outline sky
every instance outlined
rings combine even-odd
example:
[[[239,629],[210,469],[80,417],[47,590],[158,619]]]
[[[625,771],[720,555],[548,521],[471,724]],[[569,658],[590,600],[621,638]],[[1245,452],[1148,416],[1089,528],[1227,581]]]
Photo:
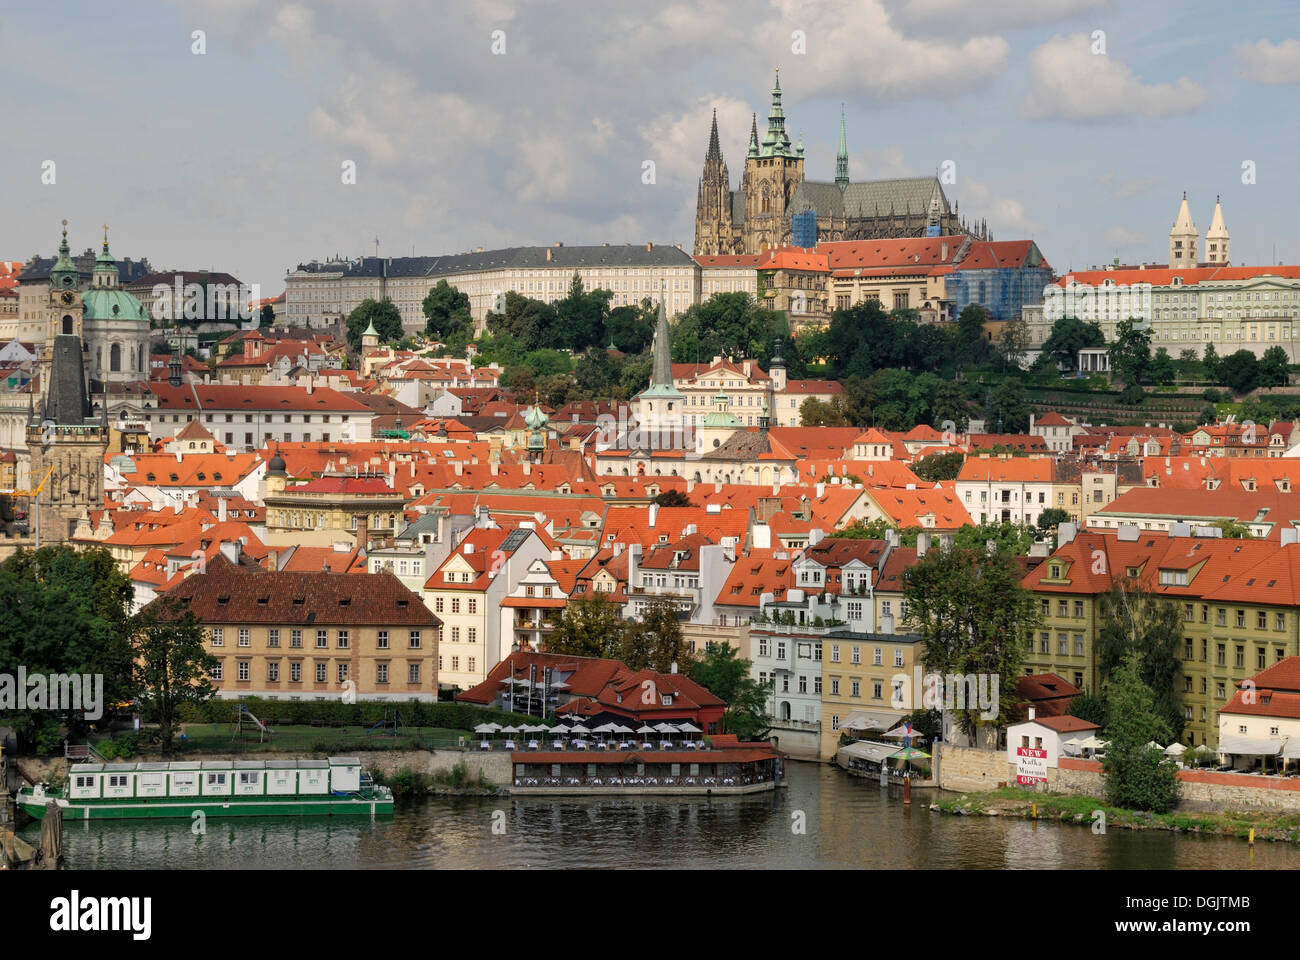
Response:
[[[106,222],[115,255],[148,258],[156,268],[227,270],[272,297],[296,263],[343,254],[395,256],[535,244],[692,243],[696,194],[714,108],[733,187],[739,186],[752,111],[764,129],[774,68],[780,68],[788,132],[806,143],[806,177],[832,180],[841,104],[846,112],[852,180],[953,171],[946,192],[968,218],[986,218],[997,239],[1033,238],[1058,274],[1107,262],[1162,262],[1183,191],[1202,236],[1221,194],[1234,264],[1300,263],[1300,129],[1292,122],[1300,72],[1300,3],[1190,0],[866,0],[818,2],[455,0],[283,3],[258,0],[74,0],[56,5],[11,5],[0,18],[0,86],[6,93],[0,164],[0,260],[54,255],[64,217],[74,252],[97,245]]]

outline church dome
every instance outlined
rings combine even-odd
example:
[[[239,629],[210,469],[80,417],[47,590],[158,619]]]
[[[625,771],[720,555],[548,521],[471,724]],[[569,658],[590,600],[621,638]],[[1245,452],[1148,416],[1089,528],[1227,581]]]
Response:
[[[280,476],[282,477],[287,475],[287,465],[280,452],[278,446],[276,452],[268,463],[266,476]]]
[[[549,419],[544,411],[539,406],[535,405],[525,414],[524,419],[526,424],[530,430],[539,431],[548,423]]]
[[[144,305],[137,297],[118,288],[92,288],[83,295],[84,313],[83,320],[132,320],[148,322],[148,317]]]

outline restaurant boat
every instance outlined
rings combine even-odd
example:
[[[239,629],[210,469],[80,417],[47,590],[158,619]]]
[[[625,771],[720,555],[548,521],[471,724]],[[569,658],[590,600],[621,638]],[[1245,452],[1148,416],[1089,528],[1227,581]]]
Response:
[[[18,806],[34,818],[42,818],[50,801],[57,803],[67,819],[191,818],[197,810],[211,817],[257,816],[380,815],[393,813],[392,790],[374,783],[357,758],[333,757],[328,759],[90,763],[73,764],[63,789],[51,792],[45,783],[23,789],[17,798]]]

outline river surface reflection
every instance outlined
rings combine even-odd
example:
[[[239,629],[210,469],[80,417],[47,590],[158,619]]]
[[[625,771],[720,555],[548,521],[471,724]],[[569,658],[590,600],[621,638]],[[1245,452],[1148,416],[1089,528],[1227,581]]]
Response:
[[[930,813],[930,794],[919,790],[910,809],[871,780],[854,778],[829,765],[787,763],[787,786],[771,794],[712,800],[657,798],[422,798],[399,802],[393,817],[375,821],[352,819],[209,819],[206,836],[193,835],[189,821],[106,821],[65,823],[65,855],[70,869],[163,869],[574,868],[773,868],[1284,869],[1300,868],[1300,849],[1266,842],[1252,850],[1242,841],[1149,831],[1112,830],[1095,836],[1087,826]],[[23,833],[38,841],[39,824],[30,824]]]

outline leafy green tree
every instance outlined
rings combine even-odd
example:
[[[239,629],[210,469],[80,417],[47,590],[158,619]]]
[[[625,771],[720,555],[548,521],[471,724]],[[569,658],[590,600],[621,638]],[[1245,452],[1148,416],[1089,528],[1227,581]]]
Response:
[[[1004,372],[1020,368],[1024,357],[1030,345],[1028,328],[1021,317],[1016,316],[1005,323],[996,341],[996,351],[1001,368]]]
[[[426,321],[426,331],[429,335],[445,341],[460,337],[464,338],[472,334],[473,328],[469,296],[442,279],[432,288],[423,300],[422,308]]]
[[[989,521],[974,525],[963,525],[954,532],[954,545],[959,548],[974,551],[983,551],[987,549],[987,542],[993,541],[998,552],[1014,556],[1026,556],[1037,538],[1037,530],[1033,527],[1008,521]]]
[[[140,700],[146,714],[157,721],[163,749],[168,751],[172,748],[180,708],[185,704],[200,703],[210,699],[216,690],[209,676],[219,661],[205,649],[205,634],[203,625],[183,600],[163,595],[144,608],[133,620],[134,676],[141,690]]]
[[[381,342],[396,342],[402,339],[404,335],[400,313],[390,298],[384,298],[381,302],[368,298],[360,303],[349,315],[346,322],[346,334],[349,347],[354,351],[360,351],[362,335],[372,322]]]
[[[835,427],[848,425],[843,413],[834,401],[824,401],[814,397],[809,397],[800,404],[800,422],[802,426],[831,426]]]
[[[1038,602],[1021,584],[1021,567],[1011,554],[955,547],[950,550],[933,550],[904,574],[904,594],[909,605],[908,619],[923,639],[925,664],[930,670],[943,674],[990,674],[999,687],[997,719],[981,720],[979,708],[958,710],[955,719],[966,733],[973,734],[977,725],[1004,725],[1016,712],[1018,701],[1016,682],[1021,673],[1031,631],[1039,623]]]
[[[1175,361],[1168,353],[1164,346],[1158,348],[1152,357],[1147,373],[1148,377],[1157,384],[1166,385],[1172,384],[1177,376],[1177,367]]]
[[[1008,378],[1004,380],[992,391],[988,413],[989,423],[1001,432],[1014,433],[1022,433],[1028,431],[1030,410],[1023,386],[1019,381]]]
[[[919,478],[928,482],[955,480],[965,461],[965,456],[960,450],[949,453],[941,453],[931,454],[915,462],[912,466],[912,472]]]
[[[711,643],[704,653],[693,660],[687,674],[727,705],[722,721],[723,732],[735,734],[743,740],[752,740],[763,734],[770,726],[770,721],[766,715],[767,690],[751,676],[752,661],[739,658],[736,649],[725,643]]]
[[[275,321],[275,314],[273,306],[269,303],[262,306],[260,313],[259,326],[264,327],[270,327],[274,325]]]
[[[1289,382],[1290,365],[1286,351],[1283,347],[1275,345],[1267,349],[1260,360],[1258,367],[1258,377],[1259,385],[1265,387],[1286,386]]]
[[[601,340],[606,334],[606,322],[613,293],[607,290],[596,290],[586,292],[580,275],[575,269],[567,296],[555,304],[557,324],[546,339],[549,345],[579,351],[594,346],[608,346]]]
[[[1176,764],[1148,744],[1166,744],[1175,738],[1158,704],[1158,697],[1144,680],[1140,653],[1133,651],[1128,654],[1115,672],[1107,694],[1108,709],[1106,731],[1109,742],[1103,762],[1108,803],[1118,807],[1164,813],[1176,806],[1179,794]]]
[[[1152,690],[1156,705],[1171,736],[1177,740],[1181,735],[1185,719],[1175,691],[1182,668],[1183,621],[1180,609],[1174,602],[1154,594],[1132,579],[1115,577],[1108,592],[1100,597],[1098,610],[1099,622],[1094,651],[1101,688],[1105,693],[1113,676],[1130,655],[1136,655],[1142,681]]]
[[[789,343],[789,330],[784,318],[764,309],[746,293],[717,293],[702,303],[691,306],[678,318],[673,330],[672,353],[674,362],[706,362],[716,355],[738,358],[753,357],[763,362],[770,358],[772,347],[778,337]]]
[[[525,352],[555,345],[552,340],[557,322],[557,312],[552,305],[510,291],[504,296],[503,313],[488,312],[485,321],[486,329],[494,335],[508,335],[516,341],[520,351]]]
[[[606,320],[606,333],[608,341],[605,346],[612,344],[615,348],[627,354],[638,354],[648,349],[652,342],[657,316],[657,305],[647,296],[638,305],[627,305],[612,308]]]
[[[1221,359],[1217,365],[1219,381],[1227,386],[1239,395],[1249,392],[1260,384],[1259,362],[1254,353],[1247,349],[1243,349]]]
[[[1148,330],[1135,328],[1132,318],[1119,321],[1117,327],[1116,336],[1109,349],[1108,353],[1111,370],[1119,376],[1127,386],[1140,384],[1146,377],[1151,362],[1150,343],[1150,334]]]
[[[1203,365],[1205,377],[1212,382],[1219,382],[1219,367],[1220,359],[1218,356],[1217,351],[1212,343],[1207,343],[1205,346],[1202,364]]]
[[[990,314],[982,305],[971,303],[961,310],[956,323],[956,345],[957,355],[972,366],[977,366],[986,361],[992,351],[991,345],[985,334],[985,324],[990,320]]]
[[[1217,411],[1215,405],[1211,404],[1206,404],[1201,410],[1198,415],[1197,420],[1197,425],[1211,425],[1217,422]]]
[[[572,656],[604,658],[618,657],[623,629],[619,607],[599,591],[569,599],[546,641],[547,652]]]
[[[690,507],[694,506],[688,494],[678,489],[663,490],[654,499],[654,503],[661,507]]]
[[[1248,526],[1232,520],[1227,519],[1223,519],[1214,522],[1210,525],[1220,528],[1223,538],[1236,539],[1249,539],[1253,538],[1253,534]]]
[[[1076,317],[1062,317],[1054,322],[1051,334],[1043,344],[1042,355],[1044,361],[1051,360],[1066,371],[1073,371],[1077,369],[1077,358],[1079,351],[1085,348],[1105,346],[1105,336],[1096,322],[1084,323]]]
[[[649,605],[637,620],[624,621],[618,657],[631,669],[637,670],[649,668],[662,673],[670,673],[675,663],[679,671],[686,672],[689,668],[691,654],[685,642],[675,607],[669,600],[657,600]]]
[[[1039,514],[1036,525],[1039,531],[1045,534],[1052,532],[1062,523],[1070,522],[1071,518],[1069,513],[1062,509],[1053,507],[1043,511]]]
[[[1067,710],[1067,714],[1088,722],[1094,723],[1104,728],[1107,722],[1107,708],[1105,699],[1099,695],[1087,693],[1081,693],[1072,699]]]

